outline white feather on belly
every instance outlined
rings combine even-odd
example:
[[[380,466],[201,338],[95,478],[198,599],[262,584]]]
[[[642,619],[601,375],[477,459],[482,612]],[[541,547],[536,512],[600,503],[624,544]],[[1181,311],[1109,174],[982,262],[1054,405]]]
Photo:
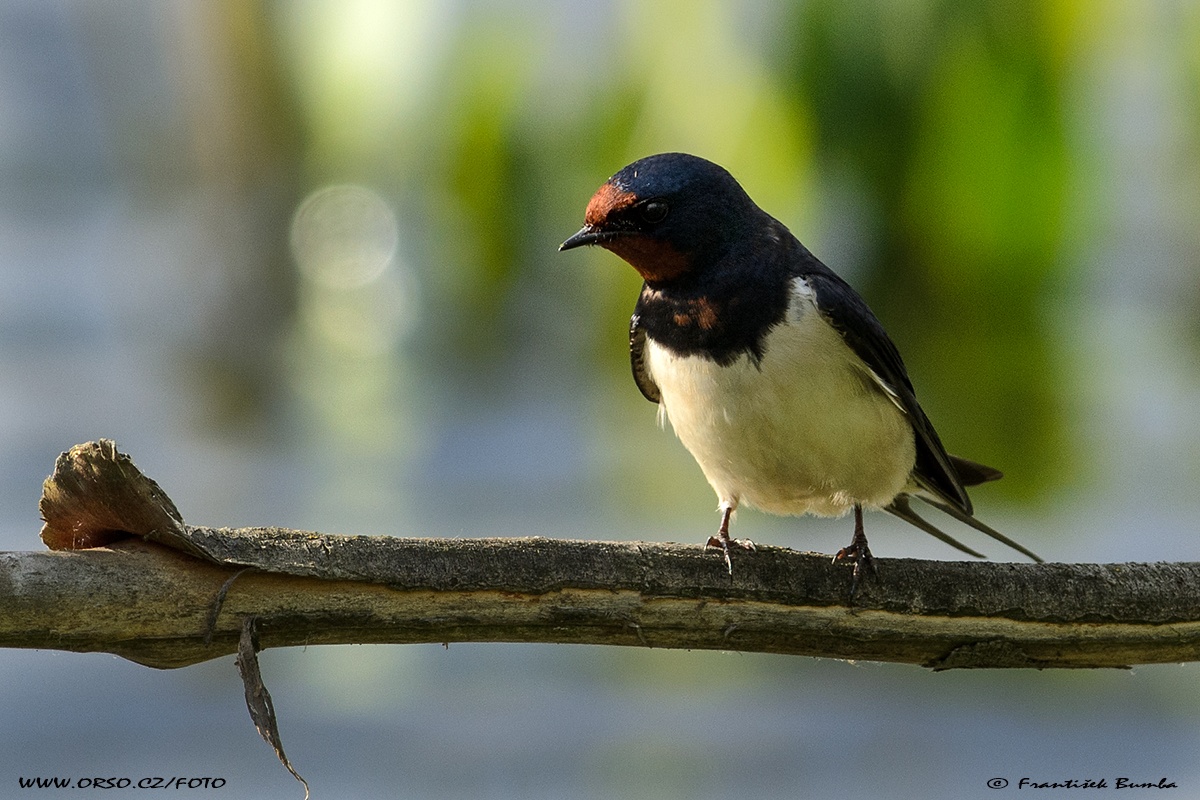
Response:
[[[756,365],[748,354],[726,367],[699,356],[676,356],[650,339],[646,346],[646,366],[662,395],[661,406],[677,435],[697,461],[724,508],[746,504],[775,514],[840,516],[858,503],[868,507],[884,507],[905,489],[915,460],[914,434],[909,421],[873,374],[818,311],[808,284],[797,278],[786,320],[768,332],[762,362]]]

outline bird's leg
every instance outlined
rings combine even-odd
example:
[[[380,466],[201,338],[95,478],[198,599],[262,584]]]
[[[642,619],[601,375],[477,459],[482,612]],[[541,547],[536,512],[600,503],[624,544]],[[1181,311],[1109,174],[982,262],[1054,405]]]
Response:
[[[854,562],[853,573],[850,593],[852,598],[856,593],[864,567],[869,567],[873,575],[878,573],[874,559],[869,549],[863,523],[862,508],[860,504],[856,504],[854,508],[855,520],[855,530],[850,544],[838,551],[833,560],[838,561],[852,558]]]
[[[735,540],[730,538],[729,529],[730,519],[734,509],[733,504],[725,504],[723,508],[722,519],[717,535],[710,537],[705,547],[719,548],[722,550],[728,573],[732,576],[732,565],[730,553],[730,548],[734,546],[747,550],[755,550],[753,542],[749,540]]]

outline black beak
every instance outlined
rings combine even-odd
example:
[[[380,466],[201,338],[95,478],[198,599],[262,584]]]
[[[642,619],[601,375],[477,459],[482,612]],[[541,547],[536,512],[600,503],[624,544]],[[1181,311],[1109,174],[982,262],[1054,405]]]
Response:
[[[590,225],[585,225],[583,228],[563,242],[559,248],[559,252],[583,246],[595,244],[604,238],[604,234]]]

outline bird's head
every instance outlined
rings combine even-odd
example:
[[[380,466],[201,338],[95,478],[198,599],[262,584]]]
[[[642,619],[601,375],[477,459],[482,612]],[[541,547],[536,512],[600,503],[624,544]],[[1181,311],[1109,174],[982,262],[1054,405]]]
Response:
[[[560,251],[587,245],[600,245],[628,262],[652,285],[668,284],[717,263],[732,244],[754,223],[756,214],[762,214],[733,177],[722,167],[698,157],[680,153],[667,153],[646,157],[623,168],[598,189],[587,206],[583,228],[560,245]]]

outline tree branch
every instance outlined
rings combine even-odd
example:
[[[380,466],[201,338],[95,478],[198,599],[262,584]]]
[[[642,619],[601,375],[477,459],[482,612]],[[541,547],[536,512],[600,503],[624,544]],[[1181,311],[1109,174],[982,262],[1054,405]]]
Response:
[[[879,578],[867,580],[851,605],[848,566],[832,564],[828,557],[769,547],[736,555],[731,578],[719,554],[694,545],[527,539],[415,539],[328,535],[271,528],[219,529],[185,526],[162,491],[108,442],[76,447],[61,457],[43,498],[44,538],[52,547],[104,544],[90,549],[0,554],[0,646],[110,652],[155,667],[179,667],[236,652],[244,618],[255,616],[262,648],[313,644],[496,641],[578,643],[779,653],[917,664],[937,669],[973,667],[1108,667],[1200,659],[1200,564],[1025,564],[878,559]],[[214,623],[211,615],[224,588],[228,591]]]
[[[866,584],[852,606],[847,604],[848,571],[823,557],[770,547],[739,555],[732,580],[718,555],[699,546],[530,539],[403,539],[322,535],[272,529],[217,530],[193,527],[198,538],[223,543],[239,564],[261,549],[294,572],[328,573],[329,578],[251,570],[234,580],[207,644],[207,618],[223,584],[242,568],[209,564],[159,545],[130,539],[86,552],[6,553],[0,556],[0,646],[111,652],[158,668],[183,666],[235,652],[243,616],[258,616],[263,647],[315,644],[487,641],[560,642],[766,652],[911,663],[938,668],[982,666],[1091,667],[1195,660],[1200,647],[1200,564],[1032,565],[881,559],[879,580]]]

